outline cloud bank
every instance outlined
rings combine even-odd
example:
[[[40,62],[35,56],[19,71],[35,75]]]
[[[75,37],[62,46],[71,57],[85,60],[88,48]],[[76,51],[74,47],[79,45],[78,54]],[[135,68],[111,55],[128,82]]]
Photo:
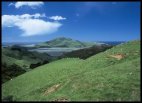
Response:
[[[23,35],[22,33],[21,36],[32,36],[39,35],[43,35],[47,34],[46,35],[56,32],[62,25],[61,23],[57,22],[51,22],[40,19],[47,16],[44,15],[46,14],[42,14],[36,13],[37,14],[29,15],[31,14],[15,15],[3,15],[2,18],[2,27],[15,27],[15,26],[19,28],[19,29],[23,31]]]

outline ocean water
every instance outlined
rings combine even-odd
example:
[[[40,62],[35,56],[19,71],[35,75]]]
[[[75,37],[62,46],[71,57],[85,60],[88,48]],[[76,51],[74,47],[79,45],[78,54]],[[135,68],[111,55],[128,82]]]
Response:
[[[51,56],[59,56],[63,54],[63,53],[70,52],[74,50],[82,49],[80,48],[58,48],[60,47],[56,48],[55,47],[53,48],[42,48],[32,49],[28,51],[36,51],[42,53],[47,53]]]
[[[39,43],[41,42],[2,42],[2,46],[10,46],[15,45],[28,46],[34,45]],[[125,43],[125,41],[97,41],[97,42],[109,44],[114,46],[115,45],[122,44],[120,43]]]

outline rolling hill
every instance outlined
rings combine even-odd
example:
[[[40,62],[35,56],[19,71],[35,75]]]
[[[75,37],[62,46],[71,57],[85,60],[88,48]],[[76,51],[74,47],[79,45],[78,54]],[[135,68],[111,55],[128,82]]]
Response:
[[[36,46],[37,48],[42,47],[49,47],[47,48],[52,47],[63,47],[74,48],[72,47],[78,48],[87,47],[95,45],[97,43],[87,42],[83,42],[76,40],[70,39],[72,38],[58,37],[60,38],[56,38],[52,40],[38,44]]]
[[[2,84],[2,100],[21,101],[140,101],[140,41],[131,41],[124,44],[121,44],[114,47],[103,52],[99,53],[84,60],[77,58],[66,58],[59,60],[40,66],[33,70],[23,74],[17,77],[12,80]]]
[[[46,62],[46,63],[51,61],[51,57],[47,54],[43,53],[31,52],[27,51],[26,48],[21,47],[17,46],[11,46],[13,47],[8,47],[4,48],[2,47],[2,74],[3,74],[2,77],[2,82],[6,82],[6,81],[11,79],[11,78],[15,77],[32,69],[33,69],[32,66],[34,64],[42,63],[41,64]],[[13,69],[14,67],[15,71]],[[14,74],[15,72],[16,74],[16,75]]]

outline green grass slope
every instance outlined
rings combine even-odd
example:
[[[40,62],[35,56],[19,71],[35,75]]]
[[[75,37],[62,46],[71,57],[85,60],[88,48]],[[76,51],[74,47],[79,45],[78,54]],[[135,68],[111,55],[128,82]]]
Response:
[[[8,47],[6,48],[2,48],[2,63],[6,63],[8,67],[9,66],[10,66],[15,63],[17,65],[24,69],[26,69],[25,67],[29,68],[30,70],[30,64],[35,63],[42,62],[46,60],[51,61],[51,58],[48,54],[35,52],[30,52],[26,50],[22,50],[21,47],[17,47],[15,50],[15,47]]]
[[[2,66],[1,64],[2,72],[2,82],[5,82],[9,80],[14,77],[15,77],[19,74],[20,76],[20,74],[30,70],[33,69],[31,65],[34,64],[40,63],[41,64],[45,62],[51,61],[51,57],[47,54],[43,53],[31,52],[28,51],[23,48],[19,47],[16,47],[16,48],[12,46],[13,47],[2,48]],[[37,64],[36,68],[38,66]],[[13,70],[14,68],[15,70],[15,71]],[[16,74],[16,75],[13,74],[17,73]]]
[[[60,101],[64,100],[71,101],[140,101],[140,41],[132,41],[127,43],[116,46],[110,49],[100,53],[85,60],[83,60],[76,58],[67,58],[63,59],[38,67],[31,71],[17,77],[12,80],[7,82],[2,85],[2,97],[3,99],[10,96],[12,100],[17,101],[52,101],[56,100]],[[115,55],[117,54],[122,54],[125,56],[119,60],[116,58],[109,56],[111,55]]]

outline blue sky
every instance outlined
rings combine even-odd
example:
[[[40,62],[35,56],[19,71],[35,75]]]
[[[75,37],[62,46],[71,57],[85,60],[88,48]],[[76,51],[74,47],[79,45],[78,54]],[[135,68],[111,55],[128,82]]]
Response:
[[[140,2],[33,2],[2,2],[2,42],[36,42],[47,41],[53,39],[57,37],[67,37],[78,40],[83,41],[126,41],[131,40],[140,39]]]

